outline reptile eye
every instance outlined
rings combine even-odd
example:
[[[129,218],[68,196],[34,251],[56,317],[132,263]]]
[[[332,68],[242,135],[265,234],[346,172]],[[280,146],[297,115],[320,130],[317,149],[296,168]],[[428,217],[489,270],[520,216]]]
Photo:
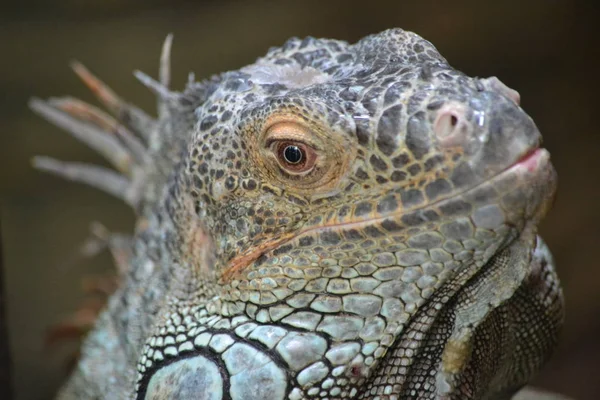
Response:
[[[304,152],[301,148],[295,145],[289,145],[284,148],[283,153],[283,157],[287,163],[292,164],[298,164],[303,161],[305,157]]]
[[[279,163],[282,168],[291,173],[302,173],[310,171],[314,167],[316,159],[316,152],[309,146],[301,142],[285,141],[275,141],[273,144],[273,150]]]
[[[313,170],[317,161],[317,152],[311,144],[315,134],[307,127],[302,124],[289,121],[275,123],[266,130],[266,147],[274,157],[280,169],[292,175],[303,175]]]
[[[256,130],[247,130],[250,135],[248,143],[259,151],[249,152],[255,167],[265,177],[274,181],[288,191],[305,195],[314,195],[316,191],[328,191],[335,187],[353,159],[355,154],[351,143],[342,133],[323,126],[320,121],[305,119],[287,113],[283,114],[274,114],[266,119],[258,137],[255,136]]]

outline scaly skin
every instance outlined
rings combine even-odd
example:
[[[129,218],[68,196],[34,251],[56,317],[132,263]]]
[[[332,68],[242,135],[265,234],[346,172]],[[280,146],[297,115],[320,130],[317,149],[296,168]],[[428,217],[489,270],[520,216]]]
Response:
[[[518,105],[519,95],[495,78],[473,79],[453,69],[430,43],[415,34],[396,29],[364,38],[356,44],[320,39],[293,39],[247,67],[198,83],[191,81],[182,93],[168,91],[169,37],[162,58],[161,83],[137,74],[160,98],[157,122],[123,101],[77,64],[76,71],[123,123],[73,99],[32,102],[33,108],[104,153],[128,177],[38,158],[37,166],[108,190],[134,206],[138,216],[132,255],[122,273],[122,282],[83,345],[80,363],[60,394],[59,398],[214,399],[509,399],[547,360],[563,318],[562,296],[549,251],[537,234],[537,225],[551,205],[557,179],[534,123]],[[104,135],[99,128],[117,133],[117,137]],[[148,141],[143,147],[136,133]]]

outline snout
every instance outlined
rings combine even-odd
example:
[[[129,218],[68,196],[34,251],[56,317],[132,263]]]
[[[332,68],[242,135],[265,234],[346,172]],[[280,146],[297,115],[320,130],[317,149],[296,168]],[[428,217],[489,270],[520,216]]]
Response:
[[[520,97],[517,92],[507,87],[496,78],[488,78],[479,85],[481,90],[475,92],[468,102],[450,101],[438,109],[433,122],[433,132],[441,148],[459,148],[466,155],[473,172],[481,178],[490,177],[502,171],[516,163],[520,159],[540,146],[541,142],[541,134],[530,117],[519,107]]]

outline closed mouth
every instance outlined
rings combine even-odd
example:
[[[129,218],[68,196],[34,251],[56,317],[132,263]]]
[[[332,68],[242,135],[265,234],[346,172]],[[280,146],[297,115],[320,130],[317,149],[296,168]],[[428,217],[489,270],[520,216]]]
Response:
[[[548,151],[542,148],[534,148],[525,154],[515,163],[507,169],[509,170],[520,167],[525,168],[530,172],[534,172],[539,166],[544,156],[548,156]]]
[[[549,159],[549,153],[545,148],[535,147],[526,152],[512,164],[490,178],[474,186],[454,194],[449,197],[442,198],[417,208],[395,212],[383,216],[346,222],[334,223],[309,227],[296,233],[292,232],[285,233],[279,236],[266,241],[262,244],[256,247],[250,249],[246,252],[239,255],[230,260],[229,266],[223,273],[221,278],[224,280],[229,280],[237,273],[242,271],[263,255],[295,239],[307,234],[328,230],[343,230],[355,228],[359,229],[374,224],[388,220],[396,220],[408,212],[413,213],[426,208],[430,208],[440,203],[448,201],[472,191],[476,190],[482,185],[494,180],[499,180],[506,175],[511,174],[520,174],[520,169],[525,169],[525,173],[534,173],[548,163]]]

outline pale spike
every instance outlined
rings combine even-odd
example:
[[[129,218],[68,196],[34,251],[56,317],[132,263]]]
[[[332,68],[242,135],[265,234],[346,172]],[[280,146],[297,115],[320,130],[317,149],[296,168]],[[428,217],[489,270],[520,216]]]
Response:
[[[150,156],[146,147],[134,134],[122,125],[118,125],[115,131],[116,135],[121,139],[131,152],[132,156],[133,156],[140,166],[146,165],[150,160]]]
[[[110,87],[105,84],[94,75],[82,64],[77,61],[72,61],[71,66],[74,71],[86,85],[109,110],[117,115],[120,113],[123,106],[123,102]]]
[[[132,255],[132,236],[123,234],[110,232],[107,228],[98,221],[93,221],[90,226],[90,232],[92,236],[90,239],[90,243],[95,239],[96,241],[104,243],[104,247],[107,247],[112,254],[115,265],[120,276],[122,276],[128,271]]]
[[[132,236],[126,234],[110,232],[104,225],[97,221],[93,221],[90,225],[88,237],[85,240],[79,247],[77,254],[73,254],[68,261],[62,263],[59,267],[65,270],[79,264],[84,257],[85,259],[94,257],[106,249],[110,251],[120,276],[127,271],[131,259],[132,241]]]
[[[165,39],[162,49],[160,58],[159,75],[159,79],[162,86],[168,90],[170,84],[171,74],[171,64],[170,60],[171,56],[171,51],[173,38],[173,34],[169,34]],[[157,105],[158,111],[159,119],[167,118],[169,110],[165,100],[159,97],[158,106]]]
[[[69,96],[65,97],[53,97],[46,100],[47,104],[48,104],[65,112],[76,118],[90,122],[107,131],[113,132],[119,123],[112,117],[103,111],[81,100]]]
[[[191,85],[195,83],[196,82],[195,73],[193,72],[189,72],[188,75],[188,85]]]
[[[154,93],[164,102],[170,102],[176,100],[177,96],[176,93],[172,92],[166,87],[146,74],[141,71],[137,70],[134,71],[134,75],[140,82]]]
[[[161,84],[167,88],[168,88],[170,84],[171,74],[171,64],[170,60],[171,56],[171,51],[173,39],[173,34],[171,33],[167,35],[167,36],[163,44],[160,61],[160,65],[159,74]]]
[[[123,200],[132,207],[136,207],[137,199],[131,188],[131,184],[129,180],[123,176],[109,169],[99,166],[81,163],[71,162],[63,162],[49,157],[41,156],[35,156],[32,161],[33,166],[38,169],[47,172],[55,174],[69,180],[83,183],[101,190]]]
[[[74,60],[70,66],[83,82],[106,107],[124,124],[143,137],[147,139],[156,127],[156,121],[141,109],[125,102],[109,87],[95,76],[82,64]]]
[[[107,131],[115,134],[120,138],[130,151],[135,160],[141,165],[148,161],[148,155],[147,150],[138,137],[105,112],[87,103],[75,98],[68,97],[62,98],[52,98],[48,100],[49,104],[77,118],[91,122],[97,125],[101,128]]]
[[[90,124],[79,121],[65,112],[57,109],[53,107],[43,100],[32,98],[29,103],[31,109],[49,121],[70,133],[74,137],[98,152],[103,156],[120,171],[127,173],[131,173],[132,159],[132,155],[113,135]]]

